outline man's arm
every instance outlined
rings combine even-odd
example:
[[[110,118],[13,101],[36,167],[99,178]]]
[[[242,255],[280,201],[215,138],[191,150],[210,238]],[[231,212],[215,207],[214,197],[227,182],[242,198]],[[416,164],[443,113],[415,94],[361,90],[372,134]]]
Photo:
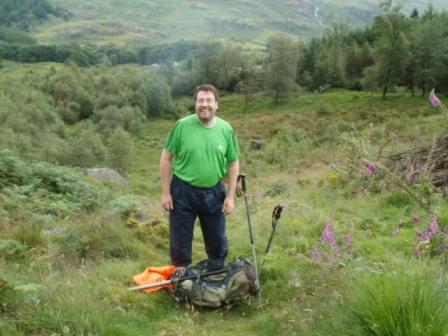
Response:
[[[228,188],[228,192],[226,197],[224,201],[222,212],[226,215],[231,214],[234,210],[234,199],[236,191],[238,175],[239,175],[239,162],[238,160],[236,161],[230,162],[228,166],[228,175],[229,179]]]
[[[163,148],[160,161],[160,174],[162,186],[161,206],[167,211],[174,209],[172,197],[170,191],[171,166],[173,157],[173,154]]]

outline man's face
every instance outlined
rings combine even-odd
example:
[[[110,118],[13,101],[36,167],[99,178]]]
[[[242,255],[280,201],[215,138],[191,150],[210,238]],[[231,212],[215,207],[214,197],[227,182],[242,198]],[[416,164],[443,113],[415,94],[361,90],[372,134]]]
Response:
[[[218,103],[215,99],[214,93],[211,91],[198,91],[196,98],[196,112],[199,118],[203,123],[207,123],[212,120],[215,116],[218,108]]]

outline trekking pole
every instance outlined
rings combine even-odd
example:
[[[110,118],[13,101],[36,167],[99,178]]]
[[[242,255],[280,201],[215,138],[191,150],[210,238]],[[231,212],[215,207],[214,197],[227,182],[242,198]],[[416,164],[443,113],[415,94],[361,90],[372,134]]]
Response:
[[[278,221],[280,219],[282,211],[284,208],[284,206],[280,204],[278,204],[274,209],[272,215],[272,229],[270,237],[268,243],[265,253],[268,254],[271,245]]]
[[[271,234],[268,241],[268,244],[265,251],[265,255],[262,264],[260,268],[260,274],[261,274],[266,258],[266,256],[269,252],[271,245],[279,219],[280,219],[282,211],[285,207],[281,204],[278,204],[274,209],[272,213],[272,229]]]
[[[244,195],[246,211],[249,230],[251,247],[252,247],[253,260],[255,271],[256,278],[255,280],[255,284],[259,301],[259,305],[261,306],[262,305],[261,296],[261,289],[259,280],[259,276],[257,263],[256,252],[253,234],[252,227],[250,212],[246,186],[246,178],[245,174],[240,174],[238,177],[238,181],[242,180],[241,181],[241,190]]]
[[[229,271],[228,267],[223,269],[211,271],[198,275],[197,274],[178,277],[163,281],[136,286],[128,288],[128,291],[133,291],[147,289],[164,286],[187,280],[191,280],[195,279],[202,278],[212,275],[220,274],[228,272]]]

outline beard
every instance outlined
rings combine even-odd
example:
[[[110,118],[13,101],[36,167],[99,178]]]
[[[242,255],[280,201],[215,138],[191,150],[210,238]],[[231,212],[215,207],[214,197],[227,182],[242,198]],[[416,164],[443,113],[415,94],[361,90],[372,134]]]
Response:
[[[197,111],[198,118],[199,118],[201,122],[206,123],[210,122],[215,116],[214,110],[213,112],[212,109],[208,108],[204,108]]]

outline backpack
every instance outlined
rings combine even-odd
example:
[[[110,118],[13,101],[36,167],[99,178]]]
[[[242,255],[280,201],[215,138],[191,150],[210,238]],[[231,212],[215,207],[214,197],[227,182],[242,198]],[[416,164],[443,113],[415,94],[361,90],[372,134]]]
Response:
[[[201,262],[196,265],[186,269],[182,276],[186,276],[196,275],[196,278],[182,281],[174,282],[172,293],[173,298],[178,302],[182,303],[191,304],[196,307],[216,308],[229,307],[244,301],[258,292],[255,283],[255,271],[250,262],[246,259],[241,257],[229,264],[222,273],[201,277],[201,275],[209,271],[206,260]]]

